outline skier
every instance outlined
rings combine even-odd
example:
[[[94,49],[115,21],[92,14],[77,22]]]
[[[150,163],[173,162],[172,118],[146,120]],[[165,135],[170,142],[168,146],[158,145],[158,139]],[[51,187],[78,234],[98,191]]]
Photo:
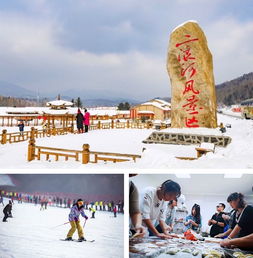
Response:
[[[40,211],[43,210],[44,210],[45,201],[45,197],[44,196],[41,200],[41,204]]]
[[[114,217],[117,217],[117,209],[116,204],[113,209],[114,215]]]
[[[4,207],[3,211],[4,215],[3,222],[7,222],[7,218],[10,217],[12,217],[12,212],[11,214],[12,207],[12,203],[10,200],[9,203]]]
[[[89,209],[92,213],[92,217],[90,218],[95,218],[95,214],[96,210],[94,208],[90,207]]]
[[[1,197],[0,195],[0,203],[1,205],[1,202],[4,207],[3,199],[2,195]]]
[[[83,205],[84,203],[82,199],[78,199],[76,203],[72,206],[69,216],[69,220],[71,227],[67,235],[67,238],[64,240],[71,241],[72,241],[72,237],[74,233],[76,230],[77,228],[79,238],[78,241],[86,241],[86,239],[84,237],[83,229],[80,224],[79,216],[80,214],[87,220],[88,218],[84,212],[84,207]]]

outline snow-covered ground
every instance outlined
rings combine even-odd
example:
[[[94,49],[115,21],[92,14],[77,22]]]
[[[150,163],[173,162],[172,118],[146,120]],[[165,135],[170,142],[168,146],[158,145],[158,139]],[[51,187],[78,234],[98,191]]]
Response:
[[[222,123],[225,125],[230,124],[232,128],[227,128],[225,135],[232,137],[232,143],[225,148],[219,147],[215,147],[215,153],[210,153],[197,160],[192,161],[175,159],[176,156],[189,156],[196,157],[195,145],[185,146],[181,145],[159,144],[145,144],[141,142],[153,132],[153,129],[127,129],[99,130],[91,131],[87,134],[81,134],[57,136],[42,138],[36,140],[36,145],[61,148],[82,150],[82,144],[89,143],[91,151],[97,151],[112,152],[143,155],[141,159],[137,159],[137,163],[131,162],[124,162],[116,163],[108,162],[105,164],[101,161],[96,164],[92,163],[84,165],[71,159],[66,162],[63,158],[56,162],[53,157],[47,162],[44,157],[39,161],[27,162],[27,150],[28,142],[2,145],[0,151],[1,169],[19,168],[24,169],[30,168],[33,169],[39,168],[44,169],[53,168],[57,169],[62,168],[77,168],[81,169],[88,168],[92,168],[96,169],[101,168],[105,169],[118,168],[126,169],[141,168],[156,169],[179,168],[197,168],[201,169],[206,168],[214,169],[221,168],[249,168],[253,169],[253,120],[246,120],[222,114],[218,114],[218,123]],[[220,129],[210,129],[198,128],[196,129],[167,129],[163,131],[198,133],[221,135]],[[145,148],[144,152],[141,151]]]
[[[29,258],[33,257],[40,258],[78,258],[89,257],[118,258],[123,257],[123,245],[124,247],[123,234],[124,229],[123,222],[123,215],[119,214],[117,218],[113,218],[113,213],[105,212],[100,211],[96,212],[96,219],[88,219],[84,229],[85,237],[90,240],[95,239],[94,243],[86,242],[65,242],[59,240],[65,238],[67,233],[70,228],[69,224],[58,227],[54,227],[68,221],[68,217],[69,209],[65,208],[50,207],[46,210],[41,211],[38,205],[24,203],[19,205],[17,202],[13,206],[13,218],[9,218],[7,223],[2,222],[3,215],[2,211],[0,217],[1,221],[0,232],[0,258]],[[72,238],[77,239],[77,231]],[[83,220],[81,217],[81,223],[83,226]],[[90,217],[88,210],[86,213]],[[8,201],[5,198],[5,203]]]

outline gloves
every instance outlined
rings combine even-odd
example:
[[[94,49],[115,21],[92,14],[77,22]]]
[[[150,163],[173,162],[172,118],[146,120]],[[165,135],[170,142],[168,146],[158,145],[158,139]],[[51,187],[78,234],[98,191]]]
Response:
[[[74,220],[76,223],[78,220],[78,218],[75,217]]]
[[[88,220],[88,216],[83,217],[87,220]]]

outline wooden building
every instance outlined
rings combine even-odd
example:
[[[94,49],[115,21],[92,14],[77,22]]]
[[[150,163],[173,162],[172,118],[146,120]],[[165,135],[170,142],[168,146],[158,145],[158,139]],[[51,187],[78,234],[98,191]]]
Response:
[[[171,105],[169,102],[159,99],[154,99],[149,101],[131,108],[130,113],[130,118],[133,119],[137,119],[142,121],[151,120],[159,120],[163,121],[169,119],[171,115]]]

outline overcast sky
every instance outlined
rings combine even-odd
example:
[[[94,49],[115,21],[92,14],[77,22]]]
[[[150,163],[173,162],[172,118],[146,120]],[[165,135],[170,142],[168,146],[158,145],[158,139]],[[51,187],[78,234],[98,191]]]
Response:
[[[253,0],[103,0],[9,0],[0,2],[0,80],[11,82],[32,90],[43,92],[62,92],[69,89],[82,90],[88,97],[90,92],[95,92],[99,98],[107,95],[111,97],[125,97],[140,100],[147,99],[159,96],[163,97],[170,96],[170,84],[166,69],[166,59],[169,36],[174,27],[188,20],[196,20],[204,31],[207,37],[209,47],[213,55],[215,80],[216,84],[232,79],[249,72],[253,72]]]

